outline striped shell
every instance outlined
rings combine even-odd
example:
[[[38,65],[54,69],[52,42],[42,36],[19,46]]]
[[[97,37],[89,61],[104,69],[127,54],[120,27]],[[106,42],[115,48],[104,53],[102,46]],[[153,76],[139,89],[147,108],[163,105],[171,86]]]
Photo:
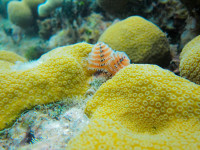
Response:
[[[102,42],[97,42],[99,43],[95,44],[90,54],[89,53],[88,62],[88,69],[92,69],[94,70],[106,72],[110,74],[111,74],[111,76],[115,75],[119,70],[130,64],[130,60],[127,55],[123,52],[120,52],[112,50],[109,46]]]

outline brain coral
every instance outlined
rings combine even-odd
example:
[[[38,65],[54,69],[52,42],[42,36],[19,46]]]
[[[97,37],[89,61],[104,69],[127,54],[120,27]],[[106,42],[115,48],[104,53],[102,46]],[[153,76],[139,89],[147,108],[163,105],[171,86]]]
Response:
[[[187,44],[186,45],[183,49],[180,55],[180,65],[179,67],[180,71],[180,75],[183,77],[188,79],[197,84],[200,84],[200,43],[200,36],[198,36],[195,38]]]
[[[103,33],[99,39],[99,41],[101,41],[107,44],[113,49],[117,50],[118,51],[124,51],[132,61],[132,62],[137,63],[150,63],[162,65],[166,65],[166,63],[169,63],[169,44],[165,35],[157,26],[141,17],[137,16],[133,16],[119,22],[111,26]]]
[[[10,71],[11,66],[15,65],[14,64],[10,62],[6,61],[0,60],[0,72],[5,72]]]
[[[44,55],[39,59],[37,65],[33,66],[33,67],[26,70],[19,70],[17,71],[0,73],[0,82],[1,80],[0,89],[0,130],[1,130],[11,124],[21,112],[25,109],[29,109],[36,105],[40,104],[44,104],[61,100],[66,97],[79,96],[83,96],[88,87],[88,81],[91,75],[91,72],[88,72],[84,62],[85,57],[87,57],[91,50],[92,46],[83,42],[78,44],[72,45],[55,49]]]
[[[200,148],[199,141],[200,143],[200,126],[199,122],[200,112],[200,86],[175,75],[171,72],[163,69],[155,65],[140,65],[132,64],[121,70],[110,80],[109,80],[100,87],[91,100],[88,101],[85,111],[87,115],[91,118],[91,123],[80,135],[74,138],[69,144],[69,148],[74,148],[74,145],[86,146],[89,149],[97,149],[97,146],[103,146],[107,148],[118,148],[126,149],[126,147],[133,148],[144,149],[142,148],[167,149],[172,148],[176,149],[191,148]],[[90,141],[86,139],[90,139],[93,138],[95,139]]]

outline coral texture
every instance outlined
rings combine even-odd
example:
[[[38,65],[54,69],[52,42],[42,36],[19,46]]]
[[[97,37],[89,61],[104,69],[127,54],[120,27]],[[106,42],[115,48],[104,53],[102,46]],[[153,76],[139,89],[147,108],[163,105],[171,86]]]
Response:
[[[20,56],[15,53],[10,51],[0,50],[0,60],[5,61],[7,61],[14,64],[16,61],[26,62],[28,61],[24,58]]]
[[[131,149],[141,150],[145,149],[146,150],[160,150],[179,149],[183,149],[187,150],[194,149],[199,149],[200,147],[199,140],[200,142],[199,133],[200,135],[199,121],[195,120],[189,120],[182,123],[174,122],[170,127],[165,129],[161,132],[157,134],[153,134],[133,132],[121,125],[119,121],[114,121],[110,119],[93,119],[89,124],[80,134],[70,141],[67,146],[67,150],[77,150],[81,149],[81,150],[112,149],[128,149],[133,150]]]
[[[137,16],[133,16],[119,22],[111,26],[103,33],[99,39],[99,41],[105,42],[107,44],[113,49],[120,51],[124,51],[129,57],[132,61],[134,63],[153,63],[161,65],[164,65],[169,62],[168,56],[169,54],[169,45],[167,39],[165,35],[157,26],[141,17]]]
[[[180,55],[180,67],[179,65],[180,71],[180,75],[185,78],[189,79],[191,81],[197,83],[195,84],[200,84],[200,47],[199,49],[200,43],[199,45],[200,40],[200,36],[198,36],[188,43],[183,49]]]
[[[10,62],[6,61],[0,60],[0,72],[5,72],[10,71],[10,69],[14,64]]]
[[[1,82],[0,87],[0,109],[1,107],[0,116],[0,131],[4,128],[9,126],[24,109],[29,109],[36,105],[40,104],[44,104],[61,100],[66,97],[80,96],[84,95],[89,86],[88,82],[90,77],[92,73],[88,71],[85,65],[84,60],[88,55],[92,48],[92,46],[83,42],[78,44],[58,48],[49,52],[41,57],[31,68],[24,70],[19,70],[11,72],[0,73],[0,78]]]
[[[144,149],[145,148],[164,149],[175,148],[173,149],[196,148],[200,148],[199,142],[200,140],[199,136],[200,132],[199,120],[200,114],[200,86],[193,83],[183,78],[176,76],[172,72],[162,69],[155,65],[141,65],[131,64],[117,73],[113,78],[102,85],[95,94],[92,99],[88,101],[85,111],[91,120],[90,125],[78,136],[74,138],[74,140],[70,141],[69,148],[73,148],[78,145],[83,147],[86,149],[97,149],[99,147],[119,149],[136,148]]]
[[[191,16],[195,17],[195,19],[197,22],[197,26],[198,28],[197,29],[199,29],[200,27],[199,25],[200,21],[198,17],[200,14],[199,10],[198,10],[200,6],[200,1],[198,0],[189,0],[191,1],[187,0],[181,0],[181,1],[185,6],[185,8],[186,6]],[[199,31],[197,31],[199,30],[195,31],[199,33]]]
[[[0,73],[9,72],[11,72],[11,69],[15,64],[20,63],[27,62],[27,59],[13,52],[4,50],[0,50]]]

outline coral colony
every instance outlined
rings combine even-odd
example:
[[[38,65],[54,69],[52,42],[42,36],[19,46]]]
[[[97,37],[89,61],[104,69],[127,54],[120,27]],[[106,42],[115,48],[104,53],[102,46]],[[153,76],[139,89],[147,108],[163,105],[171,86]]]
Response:
[[[126,150],[130,149],[161,150],[195,150],[200,149],[200,49],[200,18],[200,4],[199,0],[77,0],[0,0],[0,137],[0,149],[12,150],[19,149],[28,150],[33,149],[42,150],[46,149],[53,150],[101,150],[113,149]]]

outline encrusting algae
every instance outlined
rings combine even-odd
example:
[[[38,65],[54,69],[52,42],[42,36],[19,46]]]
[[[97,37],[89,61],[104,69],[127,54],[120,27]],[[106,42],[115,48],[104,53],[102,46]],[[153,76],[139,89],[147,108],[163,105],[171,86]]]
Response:
[[[1,80],[0,89],[0,130],[5,128],[12,124],[22,111],[26,109],[31,109],[34,105],[45,104],[61,100],[67,97],[79,96],[83,96],[89,87],[89,79],[93,73],[87,70],[87,67],[84,62],[85,59],[91,51],[92,45],[84,43],[80,43],[78,44],[72,45],[64,47],[60,47],[51,51],[48,53],[43,55],[32,68],[26,70],[6,71],[0,74],[0,82]]]
[[[200,113],[200,86],[175,75],[171,72],[163,69],[155,65],[140,65],[132,64],[121,70],[111,79],[109,80],[100,87],[94,95],[92,99],[87,102],[85,112],[91,119],[91,121],[87,127],[77,136],[69,142],[68,149],[98,149],[102,148],[107,149],[131,149],[135,148],[142,149],[199,149],[200,147],[199,140],[200,142],[200,125],[199,121]]]

